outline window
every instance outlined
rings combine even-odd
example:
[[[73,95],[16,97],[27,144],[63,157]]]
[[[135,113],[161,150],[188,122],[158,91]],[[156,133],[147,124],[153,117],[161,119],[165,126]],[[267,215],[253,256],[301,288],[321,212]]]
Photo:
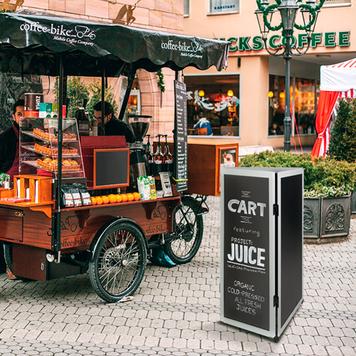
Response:
[[[185,76],[185,82],[187,86],[188,97],[187,106],[188,130],[188,135],[205,135],[226,136],[239,136],[239,75],[211,75],[209,76]]]
[[[324,4],[324,7],[329,7],[346,6],[350,6],[351,4],[351,0],[326,0]]]
[[[319,87],[317,81],[310,79],[292,78],[290,91],[291,95],[291,110],[292,124],[295,134],[315,134],[315,120],[317,101],[317,91]],[[271,75],[270,80],[268,97],[269,103],[269,135],[282,135],[284,132],[285,95],[284,77],[280,76]]]
[[[184,16],[189,16],[190,14],[190,1],[188,0],[184,0]]]
[[[209,12],[211,13],[215,13],[234,12],[239,11],[239,0],[210,0],[209,3]]]

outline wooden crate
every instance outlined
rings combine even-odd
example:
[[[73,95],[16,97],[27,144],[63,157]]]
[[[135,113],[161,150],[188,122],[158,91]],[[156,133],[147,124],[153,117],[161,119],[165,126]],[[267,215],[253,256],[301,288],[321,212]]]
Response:
[[[14,177],[14,196],[20,198],[26,198],[26,189],[29,189],[29,198],[32,203],[43,203],[52,201],[52,178],[43,176],[31,175],[19,175]]]

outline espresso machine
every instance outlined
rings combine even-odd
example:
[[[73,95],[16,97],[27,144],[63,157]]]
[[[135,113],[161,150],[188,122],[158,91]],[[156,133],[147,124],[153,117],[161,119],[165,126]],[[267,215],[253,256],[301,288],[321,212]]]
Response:
[[[137,178],[141,176],[147,176],[146,166],[147,162],[146,161],[145,149],[143,144],[143,140],[149,128],[150,122],[152,117],[148,115],[143,115],[129,114],[128,118],[128,122],[133,132],[135,138],[135,142],[130,145],[130,164],[131,186],[133,189],[137,189]]]

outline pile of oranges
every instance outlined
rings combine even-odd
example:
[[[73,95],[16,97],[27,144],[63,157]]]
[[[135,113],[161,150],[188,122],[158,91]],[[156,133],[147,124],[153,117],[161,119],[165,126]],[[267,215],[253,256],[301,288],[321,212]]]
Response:
[[[137,191],[133,193],[117,194],[113,194],[102,196],[95,196],[91,197],[91,201],[92,205],[97,205],[110,204],[127,202],[134,201],[139,201],[140,199],[140,195]]]

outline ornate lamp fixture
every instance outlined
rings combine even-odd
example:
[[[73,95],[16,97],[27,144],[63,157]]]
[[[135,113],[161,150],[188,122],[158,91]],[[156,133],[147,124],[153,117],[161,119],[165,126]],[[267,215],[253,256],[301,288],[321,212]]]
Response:
[[[270,55],[277,56],[283,56],[285,63],[285,83],[286,103],[284,123],[284,151],[290,151],[291,122],[290,111],[290,60],[294,55],[299,56],[304,55],[308,50],[310,46],[312,34],[314,32],[319,12],[325,1],[326,0],[256,0],[257,6],[256,15],[263,42],[266,50]],[[276,32],[281,30],[282,39],[279,45],[273,49],[268,47],[267,42],[270,32]],[[307,47],[299,48],[293,36],[295,29],[298,30],[298,34]],[[276,24],[274,20],[276,13],[280,13],[280,19]],[[298,13],[301,13],[301,23],[296,22]]]
[[[12,12],[16,11],[18,7],[22,6],[24,2],[24,0],[2,0],[4,1],[0,1],[0,11],[12,11]]]

